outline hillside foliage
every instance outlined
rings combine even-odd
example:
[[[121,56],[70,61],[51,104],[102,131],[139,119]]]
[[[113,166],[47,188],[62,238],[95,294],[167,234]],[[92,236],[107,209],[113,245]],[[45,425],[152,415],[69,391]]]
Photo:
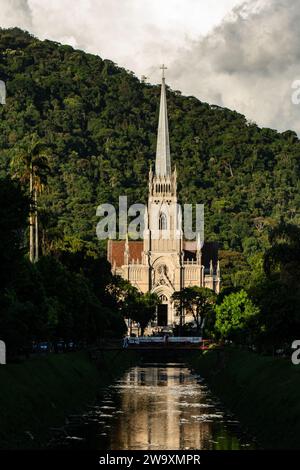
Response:
[[[94,341],[103,336],[121,336],[125,330],[124,319],[130,318],[140,322],[142,331],[154,314],[157,299],[138,295],[128,283],[111,275],[110,267],[105,258],[106,243],[96,238],[97,205],[108,202],[118,206],[118,197],[127,195],[130,203],[147,201],[149,167],[154,162],[160,88],[140,81],[133,74],[110,61],[48,40],[42,41],[18,29],[0,30],[0,80],[6,81],[7,103],[0,107],[0,293],[0,328],[8,342],[16,351],[20,345],[26,346],[33,338],[74,338],[84,341]],[[220,244],[222,291],[218,298],[216,327],[227,322],[228,328],[219,331],[226,340],[235,336],[268,349],[291,342],[299,328],[300,216],[300,143],[295,131],[283,132],[259,127],[237,112],[207,104],[167,88],[172,162],[177,166],[179,198],[181,203],[203,203],[205,207],[205,238]],[[216,318],[211,314],[209,328],[213,330]],[[26,256],[29,250],[35,263],[29,263]],[[28,219],[33,220],[29,237]]]
[[[103,202],[117,203],[120,195],[127,195],[130,202],[146,202],[149,164],[154,163],[160,87],[141,82],[132,73],[96,56],[48,40],[42,41],[18,29],[0,30],[0,78],[7,84],[7,104],[0,107],[0,175],[12,172],[10,162],[17,150],[31,133],[37,133],[50,152],[47,184],[39,199],[41,241],[44,255],[57,246],[74,247],[83,242],[93,250],[105,249],[105,244],[100,244],[95,235],[97,205]],[[300,186],[300,144],[295,132],[289,131],[282,133],[266,128],[261,129],[237,112],[204,103],[191,96],[182,96],[180,92],[167,89],[172,162],[177,165],[181,203],[205,203],[205,233],[207,239],[219,241],[224,265],[235,257],[235,262],[245,263],[237,253],[244,253],[247,257],[267,247],[267,230],[284,216],[287,221],[299,224]]]

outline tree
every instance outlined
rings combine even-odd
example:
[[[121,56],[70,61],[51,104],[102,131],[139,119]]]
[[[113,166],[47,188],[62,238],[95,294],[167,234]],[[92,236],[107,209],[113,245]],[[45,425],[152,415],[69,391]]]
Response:
[[[216,298],[216,294],[210,289],[196,286],[192,287],[188,287],[174,293],[172,297],[175,307],[179,316],[183,310],[187,313],[192,314],[197,327],[197,332],[202,332],[204,322],[208,315],[212,313],[213,308]]]
[[[271,247],[266,252],[264,256],[264,269],[266,274],[270,279],[279,278],[282,282],[288,286],[292,286],[300,288],[300,227],[293,224],[286,223],[282,221],[270,232],[269,239]]]
[[[252,321],[256,318],[260,311],[258,307],[254,305],[245,290],[240,291],[226,296],[221,304],[215,306],[216,314],[216,320],[215,327],[222,339],[227,339],[236,341],[245,340],[249,333],[249,329]]]
[[[135,299],[135,303],[132,307],[131,319],[139,324],[141,329],[141,334],[143,337],[146,327],[148,326],[149,322],[155,319],[157,307],[160,302],[159,297],[154,293],[149,292],[144,294],[139,293]]]
[[[111,298],[112,302],[112,306],[117,310],[121,312],[124,318],[131,318],[130,314],[132,306],[135,303],[138,292],[137,288],[133,286],[130,282],[124,279],[120,276],[117,275],[112,277],[112,278],[106,287],[106,291]]]
[[[52,247],[68,238],[87,241],[97,249],[99,243],[95,236],[95,209],[102,201],[116,205],[119,196],[126,191],[130,201],[147,202],[147,170],[155,149],[159,95],[159,87],[143,83],[127,71],[107,60],[49,41],[40,41],[29,34],[15,28],[0,31],[0,75],[7,78],[7,94],[9,98],[5,106],[0,106],[0,174],[10,173],[9,162],[13,152],[34,129],[53,144],[49,164],[51,171],[51,184],[45,192],[38,197],[40,222],[43,214],[45,247]],[[290,133],[282,133],[269,129],[261,129],[242,115],[228,109],[212,106],[168,89],[170,136],[174,160],[180,173],[180,195],[182,202],[206,201],[206,239],[218,240],[224,251],[255,254],[264,242],[268,227],[284,213],[287,220],[300,225],[299,164],[299,139]],[[242,260],[233,257],[230,277],[224,272],[223,282],[240,286],[247,275],[237,273]],[[190,168],[197,168],[197,172],[191,173]]]
[[[29,184],[30,209],[29,210],[29,230],[30,234],[29,249],[29,257],[31,262],[38,261],[39,255],[39,237],[38,214],[38,193],[41,192],[46,181],[46,173],[48,169],[47,158],[48,160],[48,154],[46,150],[46,146],[36,133],[26,136],[20,144],[12,149],[13,156],[11,161],[11,165],[13,176],[18,178],[20,182]]]
[[[219,253],[220,265],[222,276],[222,288],[243,287],[245,286],[240,282],[245,282],[245,278],[249,275],[249,266],[245,257],[244,254],[237,251],[227,250],[220,250]]]
[[[299,289],[289,288],[278,279],[269,279],[267,278],[255,286],[252,290],[252,295],[255,302],[260,307],[260,314],[257,319],[258,324],[255,333],[255,341],[259,348],[269,352],[274,352],[276,349],[288,347],[295,338],[295,332],[300,331],[300,317],[299,313],[300,305],[300,293]]]
[[[1,203],[0,208],[0,290],[8,286],[13,280],[23,256],[23,246],[24,232],[26,225],[26,218],[29,205],[29,200],[26,198],[18,184],[8,178],[0,179],[0,199]]]
[[[106,289],[111,298],[115,309],[120,312],[124,319],[127,319],[130,330],[133,321],[139,324],[141,329],[141,334],[143,335],[146,328],[150,321],[155,318],[157,305],[161,302],[159,298],[155,293],[148,292],[144,294],[142,293],[128,281],[119,276],[112,276],[112,280],[108,284]]]
[[[295,331],[299,331],[300,324],[300,229],[297,225],[288,224],[282,221],[269,232],[269,247],[264,254],[263,261],[264,275],[257,278],[250,291],[255,303],[260,306],[261,313],[259,317],[260,330],[257,336],[257,342],[261,348],[273,351],[277,348],[284,347],[294,339]]]

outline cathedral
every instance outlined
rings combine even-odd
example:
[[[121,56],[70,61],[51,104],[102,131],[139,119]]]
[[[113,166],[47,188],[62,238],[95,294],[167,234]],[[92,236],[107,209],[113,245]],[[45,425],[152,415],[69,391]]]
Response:
[[[218,248],[217,243],[201,243],[199,233],[195,241],[188,241],[184,239],[182,227],[182,218],[177,205],[177,177],[176,168],[172,169],[170,150],[166,92],[164,72],[163,68],[156,153],[155,170],[150,169],[149,176],[148,202],[143,237],[143,241],[132,241],[127,239],[120,241],[108,240],[108,259],[111,264],[113,273],[119,275],[128,280],[143,293],[150,291],[155,293],[161,298],[161,303],[158,307],[156,320],[151,327],[172,327],[180,322],[171,299],[173,293],[189,286],[207,287],[219,294],[220,288],[220,268],[218,258]],[[185,317],[185,322],[193,319],[186,318]]]

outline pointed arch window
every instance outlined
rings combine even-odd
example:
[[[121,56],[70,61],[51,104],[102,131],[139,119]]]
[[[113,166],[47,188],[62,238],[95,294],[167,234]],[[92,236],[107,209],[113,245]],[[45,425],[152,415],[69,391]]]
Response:
[[[167,218],[165,213],[161,213],[159,219],[159,230],[167,230]]]

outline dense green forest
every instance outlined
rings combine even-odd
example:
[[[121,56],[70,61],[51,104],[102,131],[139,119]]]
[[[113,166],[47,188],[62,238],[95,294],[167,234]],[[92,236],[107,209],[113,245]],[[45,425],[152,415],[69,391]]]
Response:
[[[10,161],[15,150],[24,144],[27,134],[36,131],[50,149],[49,168],[46,185],[39,199],[41,216],[42,246],[45,253],[54,245],[71,244],[84,240],[94,249],[99,248],[95,233],[97,205],[103,202],[117,202],[119,195],[127,194],[132,202],[145,202],[147,195],[147,178],[150,163],[154,161],[160,87],[142,83],[133,74],[109,61],[47,40],[41,41],[18,29],[0,30],[0,78],[7,84],[7,104],[0,107],[0,174],[10,173]],[[193,97],[183,97],[180,92],[168,90],[168,100],[172,161],[177,165],[179,181],[179,194],[182,202],[205,203],[206,239],[219,241],[223,250],[244,251],[247,255],[255,252],[266,240],[266,228],[278,221],[281,216],[295,223],[300,223],[299,207],[300,203],[300,145],[296,134],[290,130],[282,134],[270,129],[261,129],[236,112],[204,103]]]
[[[0,107],[0,177],[2,181],[1,202],[9,200],[10,209],[16,207],[17,221],[3,209],[2,222],[6,234],[1,241],[1,286],[6,289],[0,298],[7,313],[11,305],[17,320],[25,318],[18,312],[25,308],[32,315],[34,310],[27,302],[37,305],[36,321],[44,311],[45,321],[40,324],[39,336],[45,327],[48,335],[60,335],[60,328],[70,327],[69,336],[78,333],[83,306],[75,308],[81,297],[90,299],[86,306],[87,330],[105,317],[105,307],[114,311],[116,298],[108,297],[106,287],[110,272],[104,261],[106,244],[96,239],[96,208],[102,202],[118,203],[118,196],[127,194],[130,202],[146,202],[148,169],[154,161],[160,87],[141,82],[130,72],[107,60],[48,40],[42,41],[14,27],[8,30],[0,29],[0,79],[5,81],[7,89],[6,105]],[[258,321],[252,321],[252,331],[257,330],[267,343],[284,329],[288,341],[299,321],[296,311],[299,304],[299,257],[298,228],[300,224],[300,144],[295,132],[289,131],[282,133],[258,126],[237,112],[204,103],[194,97],[186,97],[167,88],[172,161],[177,167],[181,203],[205,203],[205,239],[219,241],[223,292],[233,295],[217,313],[225,318],[232,305],[243,305],[251,312],[258,312],[252,301],[259,306]],[[29,251],[26,218],[30,183],[37,199],[39,244],[41,259],[33,265],[24,260],[23,254]],[[102,284],[95,287],[95,259],[102,274]],[[62,287],[78,293],[78,297],[69,295],[67,306]],[[103,330],[110,332],[113,327],[107,319]],[[220,329],[222,335],[231,337],[232,332]],[[32,300],[33,292],[38,292],[42,297]],[[122,326],[120,322],[116,328],[121,335]],[[294,289],[291,295],[288,290],[291,285]],[[75,317],[68,318],[70,310]],[[19,181],[22,191],[14,182]],[[29,319],[24,328],[32,323]],[[14,242],[16,234],[21,237]],[[30,154],[31,170],[28,164]],[[17,271],[14,263],[19,263]]]
[[[108,262],[104,259],[96,259],[90,256],[84,250],[73,253],[61,251],[54,256],[46,255],[34,264],[26,258],[23,243],[29,208],[29,200],[23,193],[17,183],[5,178],[0,178],[0,198],[2,203],[0,209],[0,332],[8,347],[9,357],[13,356],[17,353],[30,351],[32,341],[65,339],[88,344],[94,342],[100,337],[114,336],[121,337],[126,329],[116,297],[108,293],[106,287],[114,282]]]

